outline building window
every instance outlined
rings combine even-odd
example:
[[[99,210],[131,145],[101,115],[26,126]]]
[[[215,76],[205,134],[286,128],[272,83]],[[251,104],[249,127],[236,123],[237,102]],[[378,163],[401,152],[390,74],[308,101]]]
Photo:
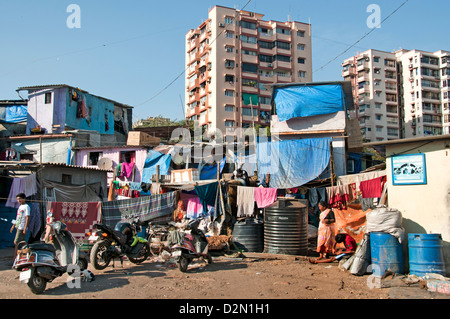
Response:
[[[103,154],[103,152],[90,152],[89,155],[89,165],[98,165],[99,160],[102,158]]]
[[[45,104],[49,104],[52,103],[52,93],[50,92],[46,93],[45,94]]]
[[[271,49],[275,47],[275,46],[274,42],[262,41],[258,41],[258,44],[260,48],[267,49]]]
[[[258,65],[256,64],[242,63],[242,70],[243,72],[254,73],[258,73]]]
[[[283,62],[291,62],[291,57],[289,56],[279,55],[275,55],[275,60],[277,60]]]
[[[305,31],[299,30],[297,32],[297,36],[300,37],[305,37]]]
[[[225,17],[224,21],[226,25],[227,24],[233,24],[234,21],[233,18],[229,17]]]
[[[234,48],[231,46],[225,46],[225,51],[231,53],[233,53]]]
[[[228,68],[234,68],[234,61],[230,60],[225,60],[225,67]]]
[[[291,44],[287,42],[279,41],[275,41],[275,46],[281,49],[288,50],[292,49],[291,48]]]
[[[225,111],[228,112],[234,112],[234,106],[232,105],[225,105]]]
[[[234,75],[225,75],[225,81],[230,83],[231,84],[235,83],[234,82]]]
[[[305,60],[307,59],[304,58],[298,58],[298,63],[301,64],[305,64]]]
[[[225,37],[228,38],[234,38],[234,34],[231,32],[230,31],[226,31],[225,33]]]
[[[256,44],[257,42],[257,38],[255,37],[243,35],[241,35],[240,38],[243,43],[245,43]]]
[[[278,28],[277,26],[276,31],[279,34],[290,35],[290,30],[282,28]]]
[[[299,77],[302,78],[306,78],[306,71],[299,71],[298,74]]]
[[[226,120],[225,123],[225,127],[234,127],[234,121],[230,120]]]
[[[305,44],[297,44],[297,49],[301,51],[304,51],[305,49]]]
[[[257,23],[245,21],[241,21],[241,27],[243,28],[252,29],[250,30],[255,30],[257,29],[256,24]]]
[[[256,80],[252,79],[250,79],[242,78],[242,85],[245,86],[257,87],[258,84]]]
[[[234,96],[234,91],[230,90],[225,90],[225,96],[232,97]]]

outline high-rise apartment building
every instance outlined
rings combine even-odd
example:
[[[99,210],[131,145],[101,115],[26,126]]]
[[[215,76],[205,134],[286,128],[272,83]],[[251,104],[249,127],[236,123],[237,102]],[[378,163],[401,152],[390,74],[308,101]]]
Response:
[[[217,128],[225,135],[228,128],[249,127],[253,125],[269,126],[270,122],[272,84],[312,82],[311,37],[309,24],[291,21],[283,22],[262,20],[264,15],[256,13],[218,6],[210,10],[207,19],[195,29],[190,30],[186,35],[186,83],[185,106],[186,118],[196,120],[206,130],[213,133]]]
[[[367,141],[376,141],[432,135],[449,134],[449,93],[450,71],[450,52],[440,51],[434,53],[416,50],[400,50],[392,53],[371,49],[348,59],[344,61],[342,73],[344,79],[352,82],[356,108],[355,116],[359,119],[363,133]]]

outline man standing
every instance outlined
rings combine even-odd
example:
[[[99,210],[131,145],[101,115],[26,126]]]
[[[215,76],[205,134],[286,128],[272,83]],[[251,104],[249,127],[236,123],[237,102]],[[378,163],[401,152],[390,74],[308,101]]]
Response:
[[[12,233],[14,228],[18,229],[17,230],[14,242],[15,246],[15,257],[17,256],[18,244],[23,241],[25,241],[27,231],[29,223],[30,215],[30,206],[25,203],[26,199],[26,195],[23,193],[19,193],[16,197],[18,202],[20,205],[17,211],[16,222],[11,228],[10,232]]]

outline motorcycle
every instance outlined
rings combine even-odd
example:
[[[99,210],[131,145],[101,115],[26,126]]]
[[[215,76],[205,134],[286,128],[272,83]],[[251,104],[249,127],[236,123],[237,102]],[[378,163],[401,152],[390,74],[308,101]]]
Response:
[[[117,223],[114,229],[104,224],[98,224],[94,225],[98,231],[90,234],[89,239],[90,243],[95,242],[90,253],[90,259],[91,263],[95,269],[100,270],[104,269],[109,266],[112,259],[119,258],[121,263],[125,255],[131,263],[138,264],[144,262],[149,256],[151,252],[149,242],[144,238],[138,236],[137,233],[140,232],[141,226],[139,219],[134,218],[131,223],[127,222],[121,222]]]
[[[93,281],[95,277],[91,272],[87,270],[88,264],[88,259],[86,254],[80,251],[71,233],[66,229],[66,225],[61,220],[50,224],[52,232],[51,239],[52,243],[38,242],[28,244],[24,242],[19,243],[17,255],[13,264],[13,268],[20,272],[19,280],[27,284],[33,294],[40,294],[44,292],[46,288],[47,282],[50,282],[66,273],[73,274],[78,268],[83,279],[87,281]]]
[[[170,243],[172,247],[172,257],[176,258],[179,268],[181,272],[186,272],[189,264],[196,258],[200,258],[204,260],[210,265],[212,262],[212,258],[208,250],[208,242],[203,232],[198,227],[200,220],[197,219],[188,223],[185,228],[190,232],[182,233],[174,229],[170,229],[171,235]],[[179,233],[172,233],[177,232]]]

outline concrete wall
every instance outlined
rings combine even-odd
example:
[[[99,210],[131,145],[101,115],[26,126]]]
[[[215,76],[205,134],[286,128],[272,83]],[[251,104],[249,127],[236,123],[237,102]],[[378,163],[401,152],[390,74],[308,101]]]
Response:
[[[403,218],[403,226],[407,233],[438,233],[442,235],[444,250],[444,256],[446,260],[447,273],[450,273],[450,164],[450,140],[438,140],[427,144],[423,141],[419,142],[391,145],[386,145],[387,165],[388,193],[389,207],[396,208],[401,211]],[[408,154],[425,153],[427,184],[423,185],[392,185],[392,167],[391,156],[403,154]]]

